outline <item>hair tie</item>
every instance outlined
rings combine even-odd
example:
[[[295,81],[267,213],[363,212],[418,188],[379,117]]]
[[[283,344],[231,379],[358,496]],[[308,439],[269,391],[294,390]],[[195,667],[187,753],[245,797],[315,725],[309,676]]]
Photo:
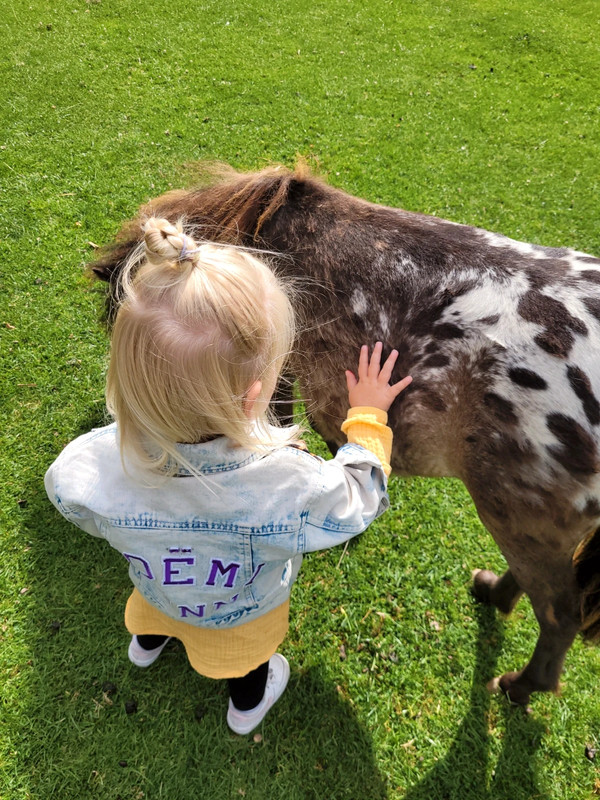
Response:
[[[188,237],[184,235],[182,238],[182,247],[178,256],[177,259],[180,263],[186,260],[192,260],[193,256],[198,253],[199,249],[194,241],[194,247],[189,249],[187,247],[187,241]]]

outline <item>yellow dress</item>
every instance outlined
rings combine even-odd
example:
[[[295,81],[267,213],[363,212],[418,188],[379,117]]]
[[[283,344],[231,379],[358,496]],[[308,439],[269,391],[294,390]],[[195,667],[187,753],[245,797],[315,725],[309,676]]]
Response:
[[[125,607],[125,625],[130,634],[141,635],[152,634],[170,636],[178,639],[183,643],[190,663],[195,670],[206,677],[219,679],[242,677],[268,660],[275,653],[285,637],[289,626],[289,600],[253,621],[230,628],[219,630],[197,627],[167,616],[145,600],[135,587]],[[360,444],[378,457],[387,476],[391,470],[389,463],[391,455],[392,431],[386,426],[387,412],[369,407],[356,407],[349,410],[347,418],[341,427],[350,442]]]
[[[229,678],[242,677],[268,660],[277,650],[287,633],[289,622],[289,600],[255,620],[235,627],[219,630],[198,627],[172,618],[163,613],[146,601],[138,590],[134,589],[127,603],[125,614],[125,625],[130,633],[139,635],[152,634],[175,637],[183,643],[191,666],[202,675],[212,678]]]

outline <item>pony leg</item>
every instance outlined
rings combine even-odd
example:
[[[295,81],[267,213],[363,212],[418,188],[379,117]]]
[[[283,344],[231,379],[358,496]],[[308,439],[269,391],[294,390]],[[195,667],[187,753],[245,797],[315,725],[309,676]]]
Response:
[[[579,608],[580,592],[575,583],[572,568],[569,563],[559,564],[555,562],[546,565],[537,576],[537,582],[531,574],[529,580],[524,579],[521,584],[529,597],[539,625],[540,633],[532,656],[528,664],[519,672],[508,672],[492,682],[492,688],[499,687],[513,703],[527,705],[533,692],[558,690],[560,677],[566,655],[581,627],[581,618]],[[552,584],[547,582],[550,575]]]
[[[293,425],[294,417],[293,376],[283,373],[280,377],[271,400],[272,408],[275,415],[282,426]]]
[[[491,681],[491,688],[499,687],[511,702],[520,705],[525,705],[529,703],[531,693],[538,691],[557,691],[559,687],[559,681],[566,654],[572,644],[579,629],[579,625],[574,621],[564,625],[559,629],[546,623],[540,625],[540,635],[531,659],[523,670],[516,672],[509,672]]]
[[[534,515],[526,501],[513,494],[504,501],[501,487],[494,495],[499,503],[497,509],[482,494],[472,495],[483,523],[492,534],[510,568],[501,578],[485,570],[474,574],[474,594],[485,602],[491,602],[503,611],[510,611],[522,594],[529,596],[539,627],[539,635],[531,659],[522,670],[507,673],[493,680],[489,688],[499,688],[516,704],[527,705],[533,692],[557,691],[565,657],[582,625],[581,608],[582,591],[573,564],[573,553],[590,525],[571,504],[569,497],[556,490],[553,496],[557,509],[562,509],[558,526],[550,513]]]
[[[500,577],[490,570],[474,570],[473,575],[473,581],[472,592],[478,601],[495,606],[500,611],[505,614],[510,613],[523,593],[521,589],[510,570],[508,570]]]
[[[579,621],[567,613],[559,622],[555,616],[553,606],[546,604],[545,608],[550,610],[549,614],[537,615],[540,626],[540,634],[532,658],[523,670],[506,673],[489,684],[492,689],[500,688],[513,704],[528,705],[532,691],[556,691],[566,655],[579,629]],[[478,570],[473,572],[473,592],[476,598],[482,602],[493,605],[507,615],[515,606],[523,592],[509,569],[500,578],[488,570]]]

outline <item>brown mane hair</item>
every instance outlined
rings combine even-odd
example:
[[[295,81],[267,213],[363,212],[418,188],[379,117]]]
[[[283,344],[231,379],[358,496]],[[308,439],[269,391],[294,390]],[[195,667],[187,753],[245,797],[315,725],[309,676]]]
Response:
[[[165,218],[174,223],[180,220],[193,227],[196,238],[217,242],[255,247],[261,245],[260,229],[286,202],[290,187],[294,181],[319,181],[304,162],[299,162],[293,170],[277,165],[254,172],[241,173],[227,165],[218,163],[200,164],[193,167],[194,188],[189,190],[182,189],[170,191],[148,202],[139,209],[137,216],[122,226],[113,243],[99,250],[98,257],[88,266],[95,276],[112,284],[114,275],[118,275],[124,262],[141,239],[141,227],[144,221],[151,217]]]

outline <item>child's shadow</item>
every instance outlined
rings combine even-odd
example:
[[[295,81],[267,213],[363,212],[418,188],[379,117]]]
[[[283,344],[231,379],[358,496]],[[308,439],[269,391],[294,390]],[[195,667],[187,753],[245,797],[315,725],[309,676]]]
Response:
[[[59,519],[48,505],[37,501],[29,509],[23,526],[38,554],[37,566],[30,575],[32,591],[21,621],[28,629],[32,670],[20,718],[16,720],[12,736],[30,756],[17,767],[33,797],[51,797],[58,782],[65,795],[103,799],[148,797],[198,797],[204,800],[279,800],[288,796],[310,800],[386,800],[386,780],[378,768],[371,737],[330,678],[315,666],[304,671],[291,660],[292,674],[285,693],[253,735],[235,736],[226,726],[227,696],[225,681],[211,681],[196,674],[189,665],[181,643],[171,642],[157,663],[145,671],[131,665],[127,658],[128,637],[122,622],[123,608],[130,589],[119,554]]]
[[[416,785],[407,792],[402,800],[529,800],[534,797],[544,800],[546,794],[538,787],[534,768],[536,751],[540,744],[544,726],[521,707],[511,706],[504,697],[499,702],[487,691],[486,684],[496,673],[496,661],[502,645],[504,624],[497,616],[494,608],[476,603],[475,608],[479,629],[469,710],[458,729],[446,756]],[[506,732],[501,742],[501,751],[494,768],[492,761],[494,757],[489,727],[494,710],[498,715],[503,716]]]

